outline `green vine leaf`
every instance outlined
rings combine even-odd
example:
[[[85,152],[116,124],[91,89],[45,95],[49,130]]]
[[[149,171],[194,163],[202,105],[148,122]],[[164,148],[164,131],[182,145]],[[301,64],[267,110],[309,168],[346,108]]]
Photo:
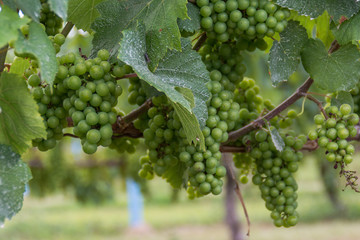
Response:
[[[342,45],[346,44],[354,40],[358,41],[359,39],[360,41],[360,27],[359,29],[360,23],[360,12],[358,13],[348,20],[344,21],[339,27],[333,30],[333,33],[339,44]]]
[[[32,178],[30,170],[28,166],[21,159],[20,155],[12,151],[11,147],[0,143],[0,225],[3,225],[5,219],[10,219],[17,213],[21,210],[23,202],[23,197],[25,190],[25,184]]]
[[[360,54],[356,46],[351,44],[345,45],[335,52],[331,54],[328,53],[322,41],[313,39],[309,40],[302,53],[302,62],[305,69],[310,75],[313,78],[316,85],[321,88],[331,92],[342,91],[348,91],[352,89],[359,80],[360,76]]]
[[[58,70],[58,67],[55,50],[50,40],[39,24],[31,21],[29,29],[29,36],[27,40],[22,34],[19,34],[19,37],[15,44],[15,49],[18,53],[23,54],[30,54],[34,56],[38,61],[40,66],[41,74],[42,79],[46,81],[47,83],[52,84]]]
[[[182,187],[184,180],[184,175],[185,171],[187,168],[185,164],[179,161],[177,161],[179,162],[175,165],[166,169],[166,170],[162,176],[173,188],[179,189]]]
[[[136,30],[128,30],[124,31],[124,36],[120,43],[119,59],[132,67],[139,77],[150,85],[154,87],[159,91],[165,93],[173,103],[181,105],[186,111],[190,115],[194,113],[201,127],[205,126],[205,122],[207,118],[207,113],[206,102],[210,95],[209,90],[205,87],[205,83],[209,81],[209,74],[199,55],[191,49],[191,45],[190,41],[186,39],[182,39],[182,51],[180,52],[174,50],[170,51],[166,54],[165,58],[161,60],[158,67],[154,73],[149,70],[145,56],[147,50],[146,45],[145,26],[140,24]],[[183,94],[179,88],[189,88],[193,93],[195,106],[193,109],[190,102]],[[196,122],[190,126],[185,127],[198,128]],[[192,139],[193,142],[197,142],[197,139]],[[200,138],[201,135],[196,137]]]
[[[67,17],[68,3],[69,0],[48,0],[49,6],[50,4],[50,9],[54,12],[60,17],[62,18],[65,23],[67,21]]]
[[[33,19],[34,21],[39,22],[40,13],[41,9],[41,4],[40,0],[4,0],[5,5],[7,5],[15,11],[18,9],[20,10],[26,15]]]
[[[198,7],[191,3],[188,3],[187,6],[187,12],[189,19],[179,19],[177,20],[180,31],[184,31],[193,33],[194,32],[199,29],[200,29],[200,11]]]
[[[315,19],[313,19],[309,16],[299,15],[295,12],[292,12],[290,19],[291,17],[291,19],[299,22],[301,26],[303,26],[306,30],[309,38],[312,38],[314,34],[314,31],[316,31],[316,37],[323,41],[326,47],[330,47],[331,44],[334,39],[334,37],[331,31],[330,24],[331,18],[327,11],[324,11],[322,15]]]
[[[187,140],[189,144],[194,143],[195,147],[199,142],[200,144],[200,148],[205,151],[205,139],[200,128],[200,126],[195,114],[189,114],[189,111],[183,106],[177,103],[171,102],[171,103],[175,110],[184,128],[185,134],[187,138]],[[177,88],[178,91],[183,94],[183,95],[190,103],[192,110],[195,107],[194,96],[191,90],[187,88]]]
[[[22,153],[30,147],[32,139],[39,138],[46,138],[47,134],[43,122],[43,120],[38,112],[38,107],[36,103],[33,99],[30,93],[26,83],[19,75],[5,72],[2,72],[0,80],[0,143],[12,146],[15,151],[19,153]]]
[[[270,135],[276,149],[280,152],[282,152],[285,148],[285,143],[283,139],[280,135],[280,134],[276,128],[269,125],[267,125],[267,127],[269,131]]]
[[[187,18],[186,0],[169,0],[165,1],[161,0],[125,0],[121,1],[115,0],[109,0],[98,5],[98,9],[101,15],[92,25],[92,29],[96,32],[93,41],[93,56],[99,50],[105,48],[111,53],[111,56],[116,56],[119,48],[119,42],[122,36],[122,31],[131,28],[135,28],[138,22],[144,22],[146,28],[147,46],[147,53],[150,60],[150,69],[154,70],[161,59],[165,56],[167,49],[172,49],[181,50],[180,33],[177,23],[177,18]]]
[[[96,7],[99,3],[103,2],[105,0],[69,0],[68,6],[68,10],[67,14],[68,16],[68,20],[74,24],[78,29],[81,29],[85,31],[91,32],[91,28],[90,27],[96,18],[100,16],[100,15]]]
[[[287,81],[290,76],[297,68],[300,62],[300,53],[308,38],[305,28],[298,23],[293,21],[289,21],[288,26],[280,35],[280,41],[274,41],[273,45],[270,51],[269,62],[269,67],[271,74],[271,81],[274,86],[278,86],[282,82]]]
[[[360,3],[356,0],[345,0],[347,1],[339,0],[279,0],[275,3],[280,6],[294,10],[298,12],[302,15],[306,15],[311,17],[316,18],[321,15],[322,15],[325,10],[333,17],[337,23],[342,16],[349,18],[357,12],[360,8]]]
[[[306,30],[309,38],[311,38],[313,36],[313,32],[314,28],[316,25],[316,21],[308,16],[300,15],[296,12],[292,11],[291,14],[290,20],[291,18],[291,20],[299,22],[301,26],[303,26]]]
[[[21,76],[24,74],[25,70],[29,68],[30,67],[30,63],[29,60],[20,57],[16,57],[13,63],[12,64],[9,72],[12,73],[17,74]]]
[[[30,20],[29,18],[25,16],[21,19],[19,16],[15,11],[11,10],[8,6],[4,5],[0,13],[0,21],[1,25],[0,30],[0,49],[4,46],[9,42],[18,38],[18,29],[22,26],[29,22]]]
[[[315,19],[316,25],[316,37],[320,39],[324,44],[326,48],[329,48],[334,40],[334,36],[331,30],[330,25],[331,18],[329,14],[328,14],[326,10],[322,15]]]

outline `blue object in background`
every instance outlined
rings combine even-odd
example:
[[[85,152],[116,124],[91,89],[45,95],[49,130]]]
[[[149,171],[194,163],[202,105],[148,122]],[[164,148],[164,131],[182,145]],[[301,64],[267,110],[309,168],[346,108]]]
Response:
[[[30,195],[30,188],[28,182],[25,186],[24,197]]]
[[[143,197],[140,188],[139,184],[137,183],[132,179],[127,179],[126,183],[127,187],[128,206],[129,216],[129,221],[130,227],[135,227],[140,225],[144,223],[144,215],[143,217],[144,208]]]
[[[75,160],[80,160],[81,152],[82,154],[82,149],[81,142],[77,139],[72,139],[71,144],[71,151],[73,155]]]

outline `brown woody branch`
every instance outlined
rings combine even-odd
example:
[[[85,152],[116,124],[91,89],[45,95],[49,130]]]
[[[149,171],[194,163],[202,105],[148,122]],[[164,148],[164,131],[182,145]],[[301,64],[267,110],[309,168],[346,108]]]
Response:
[[[327,118],[328,120],[328,116],[325,111],[323,107],[322,108],[322,104],[319,100],[312,96],[306,93],[303,95],[308,99],[312,101],[317,104],[318,107],[324,116],[326,120]]]
[[[144,113],[153,106],[151,99],[148,99],[138,108],[134,110],[127,115],[123,117],[119,117],[121,118],[119,119],[125,123],[129,123],[133,121],[138,118],[138,117]]]

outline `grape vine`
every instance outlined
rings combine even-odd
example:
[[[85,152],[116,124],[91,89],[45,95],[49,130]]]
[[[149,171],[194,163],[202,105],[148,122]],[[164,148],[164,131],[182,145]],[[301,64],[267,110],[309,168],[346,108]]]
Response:
[[[335,8],[310,10],[306,13],[291,1],[247,0],[199,0],[182,3],[161,2],[141,0],[138,8],[128,1],[104,1],[88,12],[70,5],[55,5],[45,0],[37,7],[27,8],[18,3],[8,4],[1,1],[0,23],[6,27],[0,32],[0,59],[0,123],[0,147],[11,146],[14,152],[21,154],[31,145],[41,151],[53,149],[66,136],[80,139],[83,152],[90,155],[108,148],[117,150],[118,154],[133,154],[145,145],[146,155],[137,157],[136,173],[143,179],[150,180],[157,176],[166,179],[174,188],[185,188],[190,199],[222,193],[225,176],[236,178],[243,184],[250,182],[257,186],[275,226],[292,227],[299,221],[296,174],[303,157],[303,151],[325,150],[325,157],[346,180],[346,185],[358,193],[356,172],[348,169],[355,155],[354,140],[359,141],[359,65],[358,35],[354,26],[358,26],[358,7],[341,13]],[[277,105],[265,97],[264,83],[249,73],[249,57],[260,52],[270,53],[270,74],[274,86],[289,79],[282,79],[284,70],[293,82],[295,69],[303,69],[309,76],[287,99]],[[88,176],[71,183],[77,185],[77,196],[80,201],[86,201],[82,196],[111,195],[110,188],[98,188],[92,178],[98,178],[107,185],[110,177],[103,177],[94,169],[82,174]],[[71,51],[68,34],[75,27],[93,35],[91,54],[83,54],[82,50]],[[294,124],[304,111],[308,110],[306,99],[315,102],[318,112],[311,123],[318,127],[307,135]],[[316,39],[311,33],[323,30],[305,22],[325,10],[330,14],[328,21],[332,34],[326,38],[317,32]],[[304,100],[300,114],[293,105],[300,99]],[[25,106],[17,99],[20,94],[29,97]],[[230,163],[223,160],[223,153],[233,153]],[[39,179],[47,177],[34,167],[33,172]],[[308,92],[314,86],[324,89],[322,93]],[[236,192],[243,203],[239,185],[236,181]],[[14,53],[15,59],[7,59],[8,52]],[[317,97],[326,96],[326,105]],[[54,166],[65,169],[58,160]],[[95,10],[99,13],[99,18],[91,14]],[[25,137],[11,136],[13,132]],[[0,216],[0,222],[9,216]],[[298,17],[299,13],[305,15],[303,19]],[[125,105],[133,110],[123,110]],[[25,126],[16,130],[15,125]]]

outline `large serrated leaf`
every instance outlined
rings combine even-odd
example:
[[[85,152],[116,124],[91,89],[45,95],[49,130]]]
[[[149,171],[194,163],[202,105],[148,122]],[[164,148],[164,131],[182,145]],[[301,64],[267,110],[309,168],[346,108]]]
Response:
[[[10,145],[17,151],[15,152],[23,153],[30,145],[32,139],[39,138],[44,138],[47,136],[43,122],[43,120],[38,112],[38,106],[31,96],[26,83],[19,75],[3,72],[0,79],[0,143]]]
[[[191,3],[188,3],[187,6],[188,12],[187,10],[188,17],[191,19],[177,19],[179,28],[182,31],[190,32],[194,32],[199,29],[200,29],[200,12],[198,7]]]
[[[4,223],[5,219],[10,219],[17,213],[21,210],[23,201],[23,197],[25,190],[25,185],[31,178],[31,174],[30,170],[26,164],[21,160],[20,155],[12,151],[11,147],[0,143],[0,226]]]
[[[101,15],[92,25],[92,29],[96,31],[93,41],[93,56],[99,50],[103,48],[109,50],[112,56],[117,56],[118,44],[122,36],[122,31],[129,28],[136,27],[137,22],[144,22],[146,28],[148,49],[147,54],[151,60],[150,67],[153,71],[159,62],[165,55],[167,49],[174,49],[181,50],[180,33],[177,23],[177,18],[183,19],[187,17],[186,0],[169,0],[165,1],[161,0],[126,0],[122,1],[114,0],[109,0],[98,5],[98,9]]]
[[[270,51],[269,62],[269,67],[271,74],[271,80],[273,85],[276,86],[280,83],[288,80],[290,76],[297,68],[300,62],[300,53],[308,38],[305,28],[298,23],[293,21],[289,21],[287,28],[280,34],[280,41],[274,41],[273,45]]]
[[[161,60],[158,67],[154,73],[149,70],[147,64],[145,57],[147,51],[146,44],[145,29],[143,25],[139,25],[136,30],[125,30],[123,38],[120,43],[119,59],[131,66],[141,79],[147,82],[158,90],[165,93],[173,102],[178,103],[185,107],[189,112],[193,112],[190,103],[175,87],[187,88],[193,91],[195,99],[195,107],[193,110],[201,126],[205,126],[205,122],[207,118],[207,113],[206,102],[209,98],[210,94],[205,84],[210,80],[208,72],[199,55],[191,49],[191,45],[190,41],[186,39],[182,39],[182,51],[180,52],[174,50],[168,52],[164,59]]]
[[[340,25],[338,29],[333,29],[333,33],[339,44],[343,45],[348,43],[354,40],[360,40],[360,12],[359,12],[350,19],[344,22]]]
[[[174,50],[167,53],[164,59],[161,60],[158,67],[154,73],[149,70],[145,56],[147,51],[146,47],[145,26],[140,24],[136,30],[128,30],[124,31],[124,36],[120,43],[119,59],[131,66],[140,78],[158,90],[165,93],[171,101],[182,106],[190,115],[194,113],[201,127],[205,126],[205,122],[207,118],[207,111],[206,102],[211,95],[205,85],[209,80],[209,74],[199,55],[191,49],[191,45],[190,41],[186,39],[182,39],[182,51],[180,52]],[[178,88],[187,88],[193,91],[195,102],[195,107],[191,108],[191,102],[189,102],[179,90]],[[194,128],[199,127],[195,125],[186,127]],[[196,138],[191,141],[197,142]]]
[[[339,21],[342,16],[349,18],[353,15],[360,9],[360,5],[359,1],[355,0],[279,0],[275,3],[281,6],[298,11],[302,15],[306,15],[315,18],[323,14],[325,10],[333,17],[335,21]]]
[[[41,8],[41,4],[40,0],[6,0],[5,3],[7,5],[13,9],[14,11],[17,9],[21,10],[23,13],[33,19],[34,21],[39,22],[40,12]]]
[[[10,73],[19,74],[21,77],[24,74],[25,70],[29,68],[30,67],[30,63],[29,60],[20,57],[16,57],[14,61],[11,66]]]
[[[327,51],[322,41],[312,39],[309,40],[301,54],[302,58],[302,62],[305,69],[314,80],[316,85],[321,88],[331,92],[342,91],[340,90],[346,91],[351,90],[359,80],[360,76],[360,54],[356,46],[350,44],[343,46],[338,50],[330,55]]]
[[[50,4],[50,9],[54,12],[65,21],[67,20],[68,0],[48,0],[49,6]]]
[[[18,38],[18,29],[25,24],[31,20],[25,16],[22,18],[19,17],[18,13],[17,13],[9,8],[9,7],[5,5],[4,7],[3,5],[0,14],[0,21],[1,25],[0,30],[0,48],[4,46],[9,42]]]
[[[68,6],[68,10],[67,14],[68,16],[68,20],[74,24],[78,29],[81,29],[85,31],[91,31],[90,27],[96,18],[100,16],[98,11],[96,8],[97,4],[104,1],[105,0],[69,0]]]
[[[40,24],[31,21],[29,29],[29,36],[27,40],[22,34],[19,34],[19,37],[15,44],[15,48],[17,52],[23,54],[27,53],[32,55],[37,58],[40,66],[41,74],[42,79],[46,81],[47,83],[52,84],[58,70],[58,67],[55,50],[50,40],[40,25]]]

